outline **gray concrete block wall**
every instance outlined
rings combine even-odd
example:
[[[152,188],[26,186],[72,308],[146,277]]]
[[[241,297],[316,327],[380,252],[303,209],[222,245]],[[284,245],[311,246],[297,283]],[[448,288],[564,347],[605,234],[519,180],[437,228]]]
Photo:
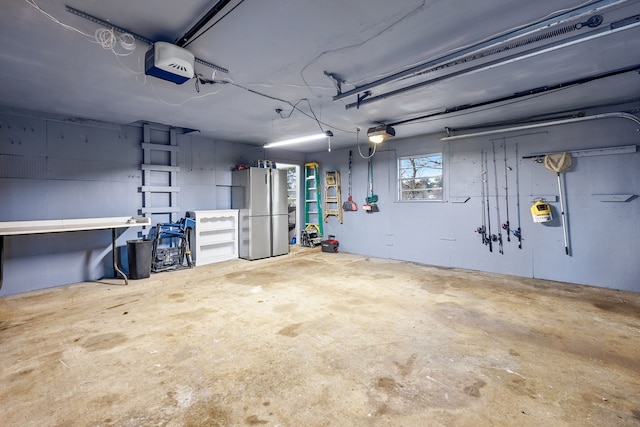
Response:
[[[63,219],[138,215],[143,200],[139,188],[142,183],[140,165],[142,161],[141,128],[136,126],[121,126],[105,124],[104,128],[73,123],[47,120],[43,116],[31,118],[2,114],[0,118],[0,221]],[[111,234],[109,230],[5,237],[4,281],[0,296],[60,285],[114,276],[111,261]],[[254,152],[256,147],[213,140],[196,134],[178,135],[180,171],[178,175],[179,204],[184,213],[188,210],[229,209],[230,201],[225,195],[230,189],[231,168],[247,152]],[[117,245],[122,267],[128,272],[126,241],[147,235],[150,229],[132,228],[118,231]],[[156,140],[163,139],[162,130],[154,130]]]
[[[556,174],[545,169],[543,165],[521,157],[538,153],[620,146],[638,143],[637,124],[621,119],[605,119],[495,136],[442,142],[435,136],[390,140],[379,146],[374,159],[374,191],[379,197],[379,212],[368,214],[361,209],[366,197],[367,161],[359,157],[354,148],[353,192],[358,212],[345,212],[343,225],[332,216],[325,226],[325,234],[337,235],[341,251],[448,267],[456,267],[640,292],[640,220],[640,198],[625,202],[601,202],[593,194],[640,194],[640,152],[599,156],[574,158],[572,168],[561,175],[565,197],[565,207],[571,251],[570,257],[565,254]],[[398,202],[396,193],[397,157],[442,152],[444,156],[445,202]],[[498,198],[502,223],[506,221],[503,143],[507,146],[507,162],[514,170],[508,174],[510,220],[512,227],[517,228],[515,172],[517,165],[519,186],[520,218],[523,238],[521,250],[514,235],[508,243],[503,229],[504,254],[499,254],[496,242],[491,254],[475,231],[481,224],[482,201],[481,192],[481,150],[488,152],[488,162],[492,232],[498,232],[492,145],[496,146]],[[322,171],[339,169],[343,178],[343,197],[347,196],[348,150],[308,154],[307,161],[318,161]],[[529,209],[535,197],[545,197],[552,207],[554,221],[545,224],[534,223]],[[454,203],[467,195],[470,199],[465,203]],[[366,141],[361,150],[366,155]],[[517,143],[518,158],[514,155]]]
[[[533,153],[585,149],[637,144],[636,124],[616,118],[491,137],[442,142],[435,135],[408,139],[395,138],[380,146],[374,160],[374,189],[379,198],[380,213],[368,214],[361,210],[367,194],[367,162],[354,151],[353,196],[360,209],[356,212],[345,212],[343,225],[332,217],[325,226],[325,235],[336,234],[342,251],[449,267],[456,267],[636,291],[640,291],[640,241],[640,198],[625,202],[600,202],[592,194],[640,194],[640,153],[576,158],[572,169],[563,175],[572,254],[565,256],[559,213],[556,176],[537,163],[520,158]],[[0,221],[136,215],[141,205],[140,127],[102,128],[0,114]],[[109,230],[6,238],[5,247],[5,278],[2,295],[112,276]],[[196,134],[179,135],[179,198],[181,210],[229,208],[230,174],[233,164],[264,158],[301,165],[306,161],[319,161],[322,170],[341,170],[344,201],[347,195],[348,149],[306,155],[245,145],[212,140]],[[507,163],[518,168],[523,249],[518,249],[515,237],[504,243],[504,254],[490,253],[474,230],[481,224],[481,150],[489,151],[490,203],[495,214],[492,154],[492,142],[507,145]],[[396,201],[396,157],[436,152],[444,153],[445,202],[400,203]],[[533,197],[545,197],[551,202],[556,219],[550,224],[533,224],[529,210]],[[498,196],[502,218],[505,222],[503,156],[498,152]],[[126,240],[138,237],[140,229],[130,229],[118,238],[119,253],[126,269]],[[515,180],[511,175],[509,183],[510,221],[517,227]],[[453,202],[469,196],[467,203]],[[492,215],[494,233],[498,224]]]

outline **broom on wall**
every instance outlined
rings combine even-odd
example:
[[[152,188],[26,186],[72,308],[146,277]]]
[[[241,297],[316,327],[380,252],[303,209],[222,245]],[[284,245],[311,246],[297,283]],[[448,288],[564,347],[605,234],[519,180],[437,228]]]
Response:
[[[357,211],[358,209],[357,204],[353,201],[352,194],[352,152],[350,149],[349,154],[349,158],[348,181],[348,201],[343,202],[342,209],[345,211]]]

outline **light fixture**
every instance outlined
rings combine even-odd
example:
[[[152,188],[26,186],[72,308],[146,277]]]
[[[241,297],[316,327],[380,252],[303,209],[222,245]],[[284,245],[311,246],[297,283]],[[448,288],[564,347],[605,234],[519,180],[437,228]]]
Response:
[[[263,146],[263,148],[270,148],[299,143],[313,141],[332,136],[331,130],[326,132],[300,137],[283,140],[275,142],[268,143]],[[331,133],[331,135],[328,134]]]
[[[381,143],[387,138],[395,136],[395,129],[388,125],[383,125],[385,124],[374,127],[368,129],[367,134],[370,142],[377,143]]]

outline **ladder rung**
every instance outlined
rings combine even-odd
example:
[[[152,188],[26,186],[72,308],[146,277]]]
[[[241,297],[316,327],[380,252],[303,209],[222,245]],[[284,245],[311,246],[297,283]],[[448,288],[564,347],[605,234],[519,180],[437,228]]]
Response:
[[[323,216],[324,222],[328,222],[330,216],[334,216],[338,218],[339,222],[343,223],[341,204],[342,206],[341,184],[340,171],[326,171],[324,177],[324,214]]]
[[[323,215],[322,196],[320,185],[319,165],[315,162],[305,163],[305,192],[304,196],[305,202],[305,226],[311,226],[316,227],[321,236],[323,233],[322,219]]]

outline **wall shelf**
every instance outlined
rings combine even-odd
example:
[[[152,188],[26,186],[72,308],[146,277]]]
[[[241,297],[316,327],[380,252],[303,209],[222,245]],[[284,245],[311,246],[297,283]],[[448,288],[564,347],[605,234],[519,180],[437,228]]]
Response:
[[[470,196],[458,196],[454,197],[451,197],[450,200],[451,203],[466,203],[469,199],[470,201]]]
[[[187,212],[187,216],[195,220],[195,226],[191,233],[192,258],[196,266],[200,266],[224,261],[238,257],[238,210],[204,210],[202,211],[191,211]]]
[[[629,194],[593,194],[592,197],[601,202],[626,202],[631,200],[637,197],[637,195]]]

